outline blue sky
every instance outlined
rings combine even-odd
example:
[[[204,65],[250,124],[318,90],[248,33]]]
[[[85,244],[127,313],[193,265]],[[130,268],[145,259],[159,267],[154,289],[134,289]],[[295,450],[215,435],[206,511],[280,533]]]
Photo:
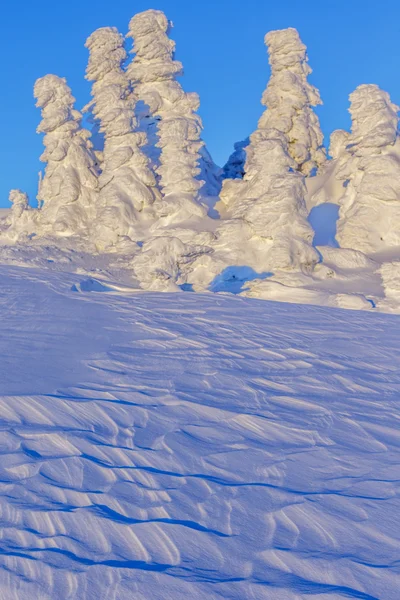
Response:
[[[391,94],[392,100],[400,104],[400,2],[396,0],[304,0],[146,0],[124,0],[106,1],[70,0],[66,3],[55,0],[23,0],[19,2],[6,2],[2,9],[0,36],[2,91],[0,95],[1,142],[0,206],[8,206],[8,189],[19,186],[35,198],[42,145],[41,138],[34,132],[41,116],[34,106],[32,90],[35,79],[47,73],[54,73],[66,77],[77,100],[77,108],[81,108],[90,97],[90,85],[83,79],[88,55],[84,43],[89,34],[98,27],[112,25],[126,33],[130,17],[135,13],[151,8],[162,9],[174,23],[173,36],[177,43],[177,58],[183,62],[186,74],[181,81],[186,91],[197,91],[200,95],[205,140],[216,162],[223,164],[230,153],[234,142],[242,139],[252,132],[262,111],[260,98],[269,77],[269,68],[263,38],[267,31],[291,26],[297,28],[308,50],[312,71],[311,80],[320,90],[324,106],[318,110],[324,132],[327,137],[334,128],[349,128],[348,95],[360,83],[376,83]]]

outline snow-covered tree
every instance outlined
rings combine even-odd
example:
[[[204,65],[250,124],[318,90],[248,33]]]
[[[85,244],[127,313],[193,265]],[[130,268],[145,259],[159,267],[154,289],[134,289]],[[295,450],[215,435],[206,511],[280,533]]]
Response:
[[[399,107],[391,102],[389,94],[375,85],[361,85],[350,95],[352,123],[351,134],[346,137],[332,153],[336,158],[334,173],[335,179],[342,182],[341,194],[334,200],[340,204],[339,218],[336,238],[341,246],[358,250],[368,254],[394,246],[400,246],[400,141],[398,133],[398,115]]]
[[[258,127],[260,130],[272,128],[284,133],[289,145],[289,153],[295,162],[298,170],[308,176],[325,162],[325,152],[322,146],[323,138],[318,118],[312,107],[322,103],[317,89],[308,82],[308,76],[312,71],[308,64],[307,49],[302,42],[296,29],[289,28],[266,33],[265,42],[268,48],[271,75],[270,80],[262,98],[262,104],[266,106],[266,110],[260,119]],[[246,173],[252,169],[250,152]],[[255,143],[252,139],[250,147]]]
[[[198,192],[203,183],[196,178],[199,173],[200,150],[203,145],[201,138],[202,123],[199,116],[196,112],[199,106],[199,96],[195,93],[185,93],[180,84],[175,80],[177,76],[182,74],[182,64],[174,59],[175,44],[167,35],[171,25],[164,13],[157,10],[148,10],[134,16],[130,22],[128,35],[134,39],[134,58],[128,69],[128,75],[139,98],[147,104],[151,114],[161,118],[158,122],[158,145],[161,149],[160,163],[157,169],[164,201],[158,205],[158,213],[164,223],[169,225],[187,220],[193,217],[204,217],[205,209],[198,203]]]
[[[307,220],[307,212],[305,201],[306,188],[304,178],[296,169],[296,163],[290,155],[286,138],[280,131],[272,129],[257,132],[257,152],[252,156],[253,176],[245,180],[225,180],[224,189],[227,183],[233,191],[228,208],[228,221],[223,221],[217,230],[218,238],[215,246],[224,246],[228,249],[237,247],[244,263],[258,272],[285,270],[311,270],[318,260],[318,255],[311,245],[314,233]],[[232,220],[244,222],[247,228],[241,234],[232,227]]]
[[[326,155],[323,145],[323,137],[318,118],[312,107],[322,104],[318,90],[308,82],[308,76],[312,71],[308,64],[307,49],[302,42],[296,29],[289,28],[266,33],[265,40],[268,49],[271,72],[270,80],[260,102],[267,107],[259,121],[257,130],[250,136],[250,142],[235,145],[235,152],[228,162],[228,178],[231,163],[244,170],[244,180],[250,180],[259,173],[260,165],[265,164],[257,158],[260,151],[259,147],[269,136],[269,131],[276,130],[285,136],[289,154],[294,162],[294,169],[305,175],[313,174],[325,163]],[[222,199],[228,204],[232,196],[236,196],[241,185],[232,185],[229,179],[223,185]],[[232,176],[237,177],[235,168]],[[242,153],[245,148],[245,160]]]
[[[244,179],[224,179],[221,195],[223,214],[228,217],[242,220],[250,227],[251,237],[247,240],[236,241],[234,237],[226,237],[227,224],[223,222],[217,231],[220,239],[226,239],[226,245],[239,243],[253,249],[248,265],[257,270],[302,269],[311,270],[318,260],[318,255],[312,247],[313,231],[307,220],[307,211],[305,203],[306,190],[304,177],[325,161],[325,153],[321,147],[322,136],[318,120],[311,107],[319,102],[318,92],[306,81],[310,70],[307,63],[306,48],[301,42],[296,29],[269,32],[265,38],[269,50],[271,69],[271,78],[262,100],[267,107],[259,122],[258,128],[250,137],[250,144],[245,148],[246,156]]]
[[[148,159],[141,149],[147,142],[146,134],[142,131],[135,131],[137,127],[135,112],[138,97],[131,91],[128,78],[122,66],[127,57],[124,45],[124,38],[113,26],[97,29],[88,39],[86,45],[90,53],[86,77],[89,81],[93,81],[91,113],[94,119],[98,122],[99,130],[104,136],[104,147],[102,156],[98,210],[94,233],[98,247],[103,247],[115,243],[126,235],[134,240],[143,240],[143,226],[152,214],[150,208],[157,196],[155,176],[149,168]]]
[[[54,75],[47,75],[35,81],[34,94],[37,101],[36,106],[40,107],[42,112],[42,120],[37,129],[38,133],[44,133],[45,150],[41,157],[42,162],[47,163],[44,176],[40,183],[37,199],[42,207],[37,219],[38,233],[55,233],[61,235],[71,235],[87,231],[95,216],[98,186],[98,176],[95,157],[90,140],[90,132],[81,127],[82,114],[74,108],[74,99],[65,79]]]
[[[245,172],[244,167],[246,160],[246,148],[250,142],[249,137],[244,140],[234,144],[234,151],[229,157],[226,163],[223,168],[223,175],[224,179],[242,179]]]
[[[336,130],[331,134],[330,138],[329,151],[329,155],[334,159],[338,158],[348,143],[349,132],[339,129],[341,130]]]
[[[11,222],[14,223],[18,221],[22,216],[25,211],[29,209],[29,202],[28,195],[24,192],[18,189],[10,190],[9,196],[9,200],[12,204],[11,215]]]
[[[9,195],[9,200],[12,205],[11,209],[7,217],[6,222],[7,226],[6,233],[7,237],[12,239],[15,241],[27,236],[35,231],[36,225],[35,221],[39,211],[30,208],[28,195],[24,192],[18,189],[11,189]]]

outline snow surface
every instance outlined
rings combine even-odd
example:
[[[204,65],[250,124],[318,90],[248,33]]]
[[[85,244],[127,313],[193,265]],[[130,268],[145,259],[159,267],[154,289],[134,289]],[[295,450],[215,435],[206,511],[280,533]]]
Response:
[[[366,600],[397,600],[400,583],[398,552],[400,542],[399,501],[399,454],[400,324],[397,316],[259,301],[225,295],[132,293],[92,277],[2,265],[0,340],[1,422],[1,510],[0,597],[10,600],[52,599],[141,600],[192,599],[283,600],[356,598]]]

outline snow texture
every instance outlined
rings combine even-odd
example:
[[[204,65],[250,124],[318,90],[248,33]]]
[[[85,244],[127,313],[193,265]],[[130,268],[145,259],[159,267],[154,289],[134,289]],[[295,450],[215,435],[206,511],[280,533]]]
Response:
[[[102,171],[98,181],[100,189],[96,219],[93,233],[97,247],[103,249],[116,244],[120,238],[128,237],[135,241],[142,240],[144,236],[142,221],[149,221],[152,216],[151,206],[158,197],[155,177],[149,167],[147,156],[140,150],[147,142],[146,133],[135,131],[137,124],[135,117],[137,98],[131,91],[128,78],[122,67],[128,56],[124,48],[124,38],[115,28],[106,27],[97,30],[88,38],[86,45],[90,53],[86,77],[89,81],[93,81],[92,93],[93,99],[92,114],[99,124],[99,130],[104,136],[104,147],[101,165]]]
[[[81,275],[2,266],[1,273],[0,365],[2,430],[1,490],[2,548],[0,555],[0,596],[8,600],[128,600],[218,600],[337,600],[347,598],[397,600],[400,581],[397,564],[400,539],[398,465],[399,461],[398,396],[400,377],[398,317],[212,295],[143,293],[132,295]]]

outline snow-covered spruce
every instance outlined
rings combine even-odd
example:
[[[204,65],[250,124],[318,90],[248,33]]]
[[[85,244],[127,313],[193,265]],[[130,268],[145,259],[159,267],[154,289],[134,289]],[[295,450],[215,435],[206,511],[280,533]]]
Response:
[[[88,38],[86,45],[90,53],[86,76],[89,81],[93,81],[91,112],[98,124],[99,130],[104,136],[104,146],[101,163],[100,188],[97,217],[93,232],[97,247],[103,249],[127,237],[135,241],[142,240],[144,236],[144,227],[152,215],[151,206],[157,197],[156,182],[154,175],[150,169],[147,158],[140,148],[147,143],[146,133],[135,131],[137,124],[135,116],[136,96],[131,91],[129,81],[122,66],[127,57],[124,45],[124,37],[113,27],[105,27],[97,30]]]
[[[398,133],[398,114],[399,107],[392,103],[388,94],[375,85],[361,85],[350,95],[352,123],[351,135],[341,147],[341,151],[338,155],[335,171],[335,178],[342,182],[341,197],[336,200],[341,204],[337,229],[337,239],[341,246],[356,249],[368,254],[400,245],[400,141]]]
[[[7,236],[15,241],[35,231],[35,218],[39,211],[30,209],[28,195],[24,192],[18,189],[14,189],[10,190],[9,197],[12,207],[5,221],[6,226],[7,226],[5,231]]]
[[[322,103],[317,89],[308,82],[308,76],[312,71],[308,64],[307,49],[302,42],[296,29],[290,28],[266,33],[265,40],[268,50],[271,76],[261,101],[266,108],[259,121],[257,130],[250,136],[250,143],[245,147],[246,159],[244,166],[244,179],[251,179],[259,173],[260,166],[258,145],[268,139],[270,130],[277,130],[285,136],[290,156],[293,160],[295,169],[306,175],[314,174],[325,162],[326,157],[323,145],[323,137],[318,117],[312,108]],[[228,182],[224,182],[223,198],[227,204],[237,188]],[[238,158],[235,151],[231,158],[236,162],[241,159],[240,149],[244,147],[244,142],[234,146],[239,153]]]
[[[318,118],[312,107],[322,104],[319,91],[308,82],[308,76],[312,71],[308,64],[307,49],[302,42],[296,29],[290,28],[266,33],[265,42],[268,48],[271,75],[269,83],[262,97],[262,104],[267,107],[259,122],[258,128],[261,130],[273,128],[284,133],[289,144],[289,153],[295,162],[299,171],[308,175],[324,164],[326,158],[323,146],[323,137]],[[252,166],[249,156],[246,172],[251,172]]]
[[[246,160],[246,148],[250,142],[249,137],[244,140],[234,144],[234,152],[231,154],[223,168],[223,175],[224,179],[242,179],[244,175],[245,171],[244,167]]]
[[[251,179],[239,180],[230,180],[230,184],[236,186],[237,192],[232,198],[227,211],[227,218],[222,220],[215,233],[217,238],[213,244],[214,254],[200,257],[194,265],[194,271],[187,280],[200,290],[211,284],[233,265],[247,267],[257,273],[273,273],[280,270],[310,272],[318,261],[319,256],[311,244],[314,233],[307,220],[307,212],[304,199],[306,191],[304,178],[295,168],[295,164],[288,152],[288,146],[285,136],[277,130],[267,130],[267,134],[263,140],[264,131],[259,133],[260,139],[257,145],[258,152],[252,157],[256,170]]]
[[[140,99],[148,105],[151,114],[160,117],[158,124],[158,140],[157,145],[161,148],[160,161],[157,171],[164,200],[156,206],[160,219],[158,225],[169,226],[205,216],[206,210],[197,202],[199,190],[203,183],[195,178],[199,173],[200,150],[203,145],[201,138],[202,123],[199,116],[196,112],[199,106],[199,96],[195,93],[185,93],[180,84],[175,80],[177,76],[182,74],[182,64],[174,59],[175,44],[167,35],[171,25],[164,13],[157,10],[148,10],[134,16],[130,23],[130,30],[128,35],[134,39],[134,58],[128,69],[128,75]]]
[[[95,216],[98,193],[98,175],[95,156],[92,149],[89,131],[81,127],[82,114],[73,108],[75,100],[64,78],[53,75],[47,75],[35,81],[34,94],[42,113],[42,120],[37,129],[38,133],[44,133],[45,150],[40,159],[47,164],[44,176],[40,183],[37,199],[42,208],[37,216],[37,235],[48,234],[69,235],[86,233]]]
[[[225,179],[221,195],[221,208],[229,218],[242,218],[251,228],[254,245],[258,244],[260,248],[258,270],[264,264],[263,270],[290,269],[311,269],[318,260],[317,254],[311,246],[313,232],[307,220],[307,211],[304,200],[306,193],[304,176],[325,162],[325,151],[321,148],[322,135],[317,117],[311,108],[320,102],[318,91],[306,81],[311,71],[307,63],[306,48],[302,43],[296,30],[290,28],[282,31],[272,31],[264,37],[268,46],[271,68],[271,78],[261,101],[268,107],[259,122],[258,128],[250,137],[250,143],[246,148],[245,174],[243,179]]]
[[[199,159],[198,163],[199,173],[196,177],[205,183],[199,191],[199,201],[206,206],[214,205],[217,200],[222,185],[223,171],[214,161],[205,144],[199,150]],[[160,165],[160,160],[161,150],[157,145],[159,140],[158,129],[158,125],[160,117],[152,114],[148,105],[142,101],[137,103],[135,112],[138,123],[138,130],[145,132],[147,137],[147,143],[142,150],[148,156],[151,166],[155,171]]]

